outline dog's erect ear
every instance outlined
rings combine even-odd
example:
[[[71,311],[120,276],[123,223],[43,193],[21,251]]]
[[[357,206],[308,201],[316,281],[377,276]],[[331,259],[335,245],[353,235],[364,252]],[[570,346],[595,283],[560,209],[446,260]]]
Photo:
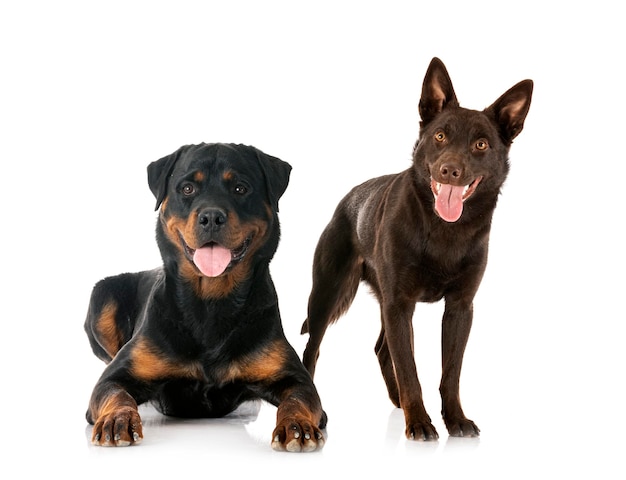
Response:
[[[532,80],[524,80],[514,86],[506,92],[484,111],[487,115],[494,119],[499,128],[500,134],[503,140],[507,146],[511,144],[513,139],[522,131],[525,119],[529,111],[534,84]]]
[[[183,146],[175,152],[149,164],[147,168],[149,186],[156,199],[156,203],[155,210],[158,210],[165,197],[168,185],[168,180],[176,163],[183,152],[187,150],[188,146]]]
[[[451,80],[445,66],[441,60],[436,57],[432,59],[427,71],[423,83],[421,97],[419,103],[419,112],[421,119],[420,125],[423,127],[427,124],[447,107],[458,107],[459,104],[455,94]]]
[[[291,169],[291,165],[284,161],[263,152],[255,148],[257,157],[265,178],[266,186],[271,207],[274,211],[278,212],[278,201],[285,191],[288,185]]]

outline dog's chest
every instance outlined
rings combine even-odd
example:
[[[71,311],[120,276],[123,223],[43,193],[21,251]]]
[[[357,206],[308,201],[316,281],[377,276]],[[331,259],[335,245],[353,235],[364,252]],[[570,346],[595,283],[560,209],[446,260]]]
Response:
[[[483,253],[461,249],[453,253],[448,250],[437,248],[430,252],[428,248],[423,248],[418,251],[403,251],[401,255],[394,255],[394,260],[381,261],[381,257],[373,257],[365,260],[365,267],[363,279],[377,290],[400,292],[416,302],[435,302],[440,300],[449,292],[463,288],[463,284],[469,284],[481,276],[484,269]]]
[[[426,255],[422,255],[419,260],[409,265],[405,276],[409,278],[417,301],[428,302],[434,302],[440,300],[451,286],[458,282],[463,275],[466,269],[462,263],[447,264],[434,259]]]
[[[481,277],[485,267],[487,253],[486,242],[475,238],[470,241],[463,241],[447,238],[445,242],[439,238],[430,238],[421,242],[418,248],[407,256],[403,266],[394,269],[397,273],[394,281],[403,283],[413,291],[417,301],[428,302],[434,302],[439,300],[452,290],[463,288],[464,284],[473,283],[475,279]]]

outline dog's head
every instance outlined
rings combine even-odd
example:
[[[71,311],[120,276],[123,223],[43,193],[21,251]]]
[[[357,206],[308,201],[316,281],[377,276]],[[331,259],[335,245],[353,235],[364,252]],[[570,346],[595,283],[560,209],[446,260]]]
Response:
[[[482,112],[461,108],[457,99],[448,73],[443,63],[437,58],[433,58],[425,76],[419,106],[421,120],[419,137],[414,150],[414,163],[424,185],[430,185],[435,212],[445,221],[455,222],[461,218],[465,202],[472,198],[472,202],[483,201],[493,207],[509,170],[508,152],[513,140],[522,130],[530,105],[533,87],[532,80],[525,80],[515,85]]]
[[[148,183],[156,199],[156,209],[160,209],[157,231],[157,238],[166,269],[173,269],[180,278],[191,283],[202,298],[218,298],[228,295],[235,286],[249,277],[254,266],[261,262],[269,263],[276,249],[279,241],[278,200],[287,188],[291,167],[288,163],[264,153],[254,147],[230,144],[185,145],[175,152],[150,164],[148,168]]]

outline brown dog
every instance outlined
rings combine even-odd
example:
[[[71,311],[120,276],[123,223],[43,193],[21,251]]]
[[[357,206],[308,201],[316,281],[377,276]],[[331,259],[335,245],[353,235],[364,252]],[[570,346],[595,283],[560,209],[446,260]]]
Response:
[[[486,267],[490,226],[499,193],[509,169],[508,154],[512,141],[521,131],[530,106],[533,82],[527,79],[514,86],[482,112],[460,107],[445,65],[434,57],[426,73],[419,105],[421,120],[419,138],[413,151],[413,165],[403,172],[372,179],[354,188],[339,204],[331,221],[321,236],[314,257],[312,290],[309,298],[308,317],[301,330],[310,335],[302,361],[313,376],[322,339],[327,327],[348,310],[361,280],[370,285],[381,306],[382,328],[375,349],[391,401],[405,412],[407,438],[419,440],[437,440],[438,435],[424,407],[414,359],[412,319],[416,302],[434,302],[444,298],[445,306],[442,324],[442,355],[443,369],[440,387],[443,419],[451,436],[479,436],[479,429],[462,411],[459,394],[459,381],[463,357],[472,322],[474,298]]]

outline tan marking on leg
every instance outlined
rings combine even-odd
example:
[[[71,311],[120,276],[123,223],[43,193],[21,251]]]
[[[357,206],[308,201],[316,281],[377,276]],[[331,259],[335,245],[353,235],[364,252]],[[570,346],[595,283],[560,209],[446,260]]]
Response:
[[[105,304],[96,323],[96,329],[98,333],[98,341],[108,355],[112,358],[115,356],[123,344],[123,340],[122,335],[118,328],[116,321],[117,308],[117,304],[113,302]]]
[[[93,445],[108,446],[126,446],[140,443],[143,438],[141,418],[138,413],[137,404],[129,394],[113,383],[100,394],[98,399],[92,399],[90,406],[90,415],[93,420],[92,441]]]

